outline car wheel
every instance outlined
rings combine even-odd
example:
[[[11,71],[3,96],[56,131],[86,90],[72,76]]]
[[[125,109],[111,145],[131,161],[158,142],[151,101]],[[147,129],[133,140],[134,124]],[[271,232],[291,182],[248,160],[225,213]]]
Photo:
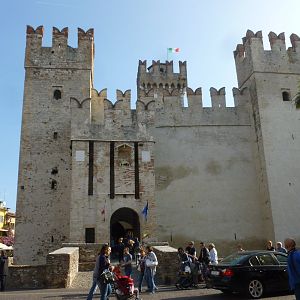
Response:
[[[264,288],[262,282],[260,280],[256,279],[252,279],[248,284],[248,293],[250,297],[254,299],[258,299],[262,297],[264,292]]]

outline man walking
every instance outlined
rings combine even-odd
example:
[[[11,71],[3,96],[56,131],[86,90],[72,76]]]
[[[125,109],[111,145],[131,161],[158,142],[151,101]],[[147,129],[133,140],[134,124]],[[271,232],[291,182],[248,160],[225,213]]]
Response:
[[[288,271],[290,288],[294,291],[296,298],[296,300],[300,300],[300,253],[296,248],[296,244],[295,240],[291,238],[287,238],[284,242],[286,248],[288,252]]]

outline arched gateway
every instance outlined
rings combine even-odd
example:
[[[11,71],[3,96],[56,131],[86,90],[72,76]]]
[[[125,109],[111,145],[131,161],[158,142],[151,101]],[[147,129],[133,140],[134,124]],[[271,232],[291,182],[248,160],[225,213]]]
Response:
[[[124,207],[115,211],[112,215],[110,221],[110,236],[111,242],[116,242],[119,237],[125,237],[130,230],[133,234],[133,237],[136,237],[140,239],[140,222],[138,214],[133,210],[134,209]]]

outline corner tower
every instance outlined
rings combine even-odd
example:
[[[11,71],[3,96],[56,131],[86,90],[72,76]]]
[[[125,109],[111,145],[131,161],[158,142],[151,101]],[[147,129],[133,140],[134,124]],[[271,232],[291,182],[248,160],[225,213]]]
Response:
[[[286,49],[285,37],[284,32],[278,35],[273,32],[268,33],[271,50],[264,50],[262,34],[260,31],[255,34],[249,29],[243,39],[243,44],[239,44],[234,52],[238,81],[240,90],[246,87],[249,89],[250,95],[254,133],[256,164],[262,203],[266,205],[269,210],[268,216],[271,225],[267,239],[283,240],[286,236],[292,236],[299,240],[300,236],[298,228],[300,224],[299,217],[296,212],[300,210],[300,203],[299,198],[300,188],[297,181],[300,176],[300,170],[298,164],[300,157],[299,149],[300,145],[299,130],[300,111],[293,100],[295,96],[299,91],[300,73],[300,38],[294,34],[290,35],[292,47]]]
[[[44,262],[47,253],[60,247],[62,242],[67,242],[69,238],[69,215],[71,176],[71,152],[70,145],[71,125],[70,96],[81,98],[90,97],[90,90],[92,85],[93,71],[94,41],[93,28],[85,32],[78,28],[78,48],[68,47],[68,27],[61,30],[53,27],[52,47],[42,47],[43,31],[43,26],[39,26],[37,30],[27,25],[25,65],[25,78],[20,151],[17,205],[16,212],[17,216],[15,254],[15,264],[39,264]]]

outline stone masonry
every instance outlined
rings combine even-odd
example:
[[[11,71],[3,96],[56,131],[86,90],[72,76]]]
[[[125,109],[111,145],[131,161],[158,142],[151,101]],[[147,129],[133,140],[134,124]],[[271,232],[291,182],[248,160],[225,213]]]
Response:
[[[300,189],[296,179],[300,177],[298,165],[300,158],[298,87],[300,78],[300,39],[294,33],[291,37],[292,48],[286,49],[284,34],[269,33],[271,50],[264,50],[261,32],[248,32],[234,52],[239,87],[232,89],[235,107],[226,107],[225,88],[210,88],[212,107],[202,107],[202,90],[188,88],[187,62],[179,62],[179,73],[173,72],[173,62],[154,61],[147,67],[147,61],[140,61],[138,67],[136,108],[131,108],[131,92],[117,90],[115,102],[107,99],[106,89],[97,91],[93,85],[94,51],[94,31],[78,29],[78,49],[68,46],[68,29],[53,28],[52,47],[42,47],[43,27],[33,28],[28,25],[25,61],[25,83],[18,186],[15,264],[42,264],[47,253],[61,247],[62,243],[96,243],[113,242],[128,231],[140,238],[147,235],[149,240],[164,241],[175,247],[184,245],[189,240],[213,241],[223,256],[236,249],[238,242],[248,249],[264,248],[266,240],[280,240],[293,235],[300,243],[298,210],[300,209],[299,195]],[[147,202],[148,206],[147,222],[141,213]],[[183,98],[186,93],[189,107],[184,107]]]

